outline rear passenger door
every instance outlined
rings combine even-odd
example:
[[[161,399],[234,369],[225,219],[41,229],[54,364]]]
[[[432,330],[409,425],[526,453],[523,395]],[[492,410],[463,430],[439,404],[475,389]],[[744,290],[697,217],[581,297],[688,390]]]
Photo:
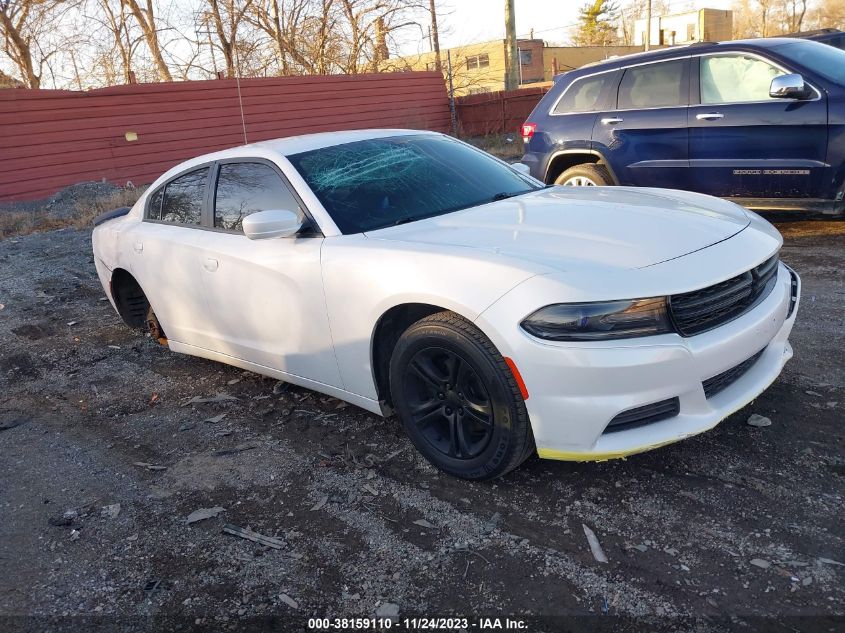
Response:
[[[308,235],[252,241],[243,234],[242,219],[253,213],[266,210],[290,210],[305,216],[305,209],[277,166],[266,160],[255,158],[220,162],[213,174],[209,226],[199,259],[202,283],[214,325],[215,339],[210,349],[226,355],[335,387],[342,386],[330,334],[322,281],[320,258],[323,236],[315,229]]]
[[[550,108],[548,125],[540,124],[536,136],[532,139],[530,147],[533,152],[545,153],[548,158],[548,164],[541,166],[540,176],[547,174],[549,165],[557,155],[570,153],[583,154],[591,149],[591,136],[598,112],[609,107],[615,99],[615,87],[618,77],[616,69],[578,78],[572,81]]]
[[[206,307],[200,283],[199,256],[206,231],[201,228],[212,165],[204,165],[180,174],[159,187],[147,198],[144,219],[133,228],[130,238],[131,271],[143,289],[168,338],[174,341],[202,347],[207,346],[212,338],[213,325]]]
[[[688,143],[687,114],[689,102],[689,57],[648,63],[625,68],[617,89],[616,108],[599,113],[592,132],[593,149],[604,155],[620,185],[627,185],[686,189],[688,174]]]

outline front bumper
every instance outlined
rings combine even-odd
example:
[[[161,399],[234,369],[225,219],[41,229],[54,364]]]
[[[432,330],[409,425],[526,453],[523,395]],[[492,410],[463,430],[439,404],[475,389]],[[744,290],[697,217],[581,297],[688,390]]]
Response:
[[[754,399],[774,381],[793,354],[788,338],[795,320],[800,294],[800,279],[781,262],[775,287],[764,301],[740,317],[713,330],[688,338],[673,334],[601,344],[577,344],[542,341],[524,333],[510,350],[530,393],[526,402],[539,455],[545,458],[572,460],[606,460],[645,451],[704,432]],[[619,413],[678,397],[679,413],[667,419],[613,432],[605,432],[609,424]],[[737,366],[760,353],[759,357],[744,373],[719,392],[706,397],[703,382]]]

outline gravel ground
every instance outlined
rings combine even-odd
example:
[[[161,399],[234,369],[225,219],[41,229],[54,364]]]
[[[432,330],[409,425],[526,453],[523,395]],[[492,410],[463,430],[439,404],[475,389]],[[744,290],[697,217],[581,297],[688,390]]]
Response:
[[[217,363],[175,354],[124,326],[106,301],[93,270],[89,232],[65,230],[0,241],[0,499],[0,630],[306,630],[306,616],[471,616],[508,614],[530,620],[529,631],[558,630],[565,615],[567,630],[841,630],[845,623],[845,531],[843,527],[845,372],[842,361],[845,296],[845,222],[786,224],[783,259],[803,275],[804,297],[793,339],[796,355],[779,380],[761,397],[707,434],[627,460],[580,464],[533,460],[500,481],[475,485],[442,475],[417,456],[394,419],[384,420],[331,398]],[[278,539],[271,547],[222,532],[227,523]],[[610,562],[596,562],[585,537],[584,525],[594,531]],[[745,423],[752,413],[770,417],[772,425],[758,429]],[[215,516],[187,524],[192,511],[221,508]],[[225,394],[212,403],[191,401]]]

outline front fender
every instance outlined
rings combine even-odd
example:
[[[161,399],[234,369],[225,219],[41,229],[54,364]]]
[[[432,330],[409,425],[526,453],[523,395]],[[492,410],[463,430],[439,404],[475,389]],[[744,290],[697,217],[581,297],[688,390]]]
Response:
[[[370,239],[363,235],[351,235],[325,239],[321,259],[326,306],[338,365],[345,390],[372,399],[378,398],[371,360],[372,336],[378,322],[387,311],[399,305],[412,303],[433,305],[456,313],[473,322],[483,311],[509,290],[536,273],[528,269],[511,266],[506,259],[484,254],[474,249],[446,249],[432,245]]]

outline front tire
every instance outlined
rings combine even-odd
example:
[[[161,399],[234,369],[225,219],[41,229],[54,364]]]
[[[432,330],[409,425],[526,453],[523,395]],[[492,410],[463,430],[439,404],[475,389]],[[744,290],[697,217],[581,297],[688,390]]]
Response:
[[[566,170],[558,176],[554,184],[568,186],[611,186],[615,184],[606,166],[598,163],[594,164],[587,163],[574,166]]]
[[[451,475],[465,479],[482,480],[500,477],[518,466],[535,451],[527,411],[518,386],[504,359],[487,337],[468,321],[451,312],[440,312],[414,323],[402,334],[393,352],[390,364],[390,383],[392,400],[402,423],[413,444],[432,464]]]

